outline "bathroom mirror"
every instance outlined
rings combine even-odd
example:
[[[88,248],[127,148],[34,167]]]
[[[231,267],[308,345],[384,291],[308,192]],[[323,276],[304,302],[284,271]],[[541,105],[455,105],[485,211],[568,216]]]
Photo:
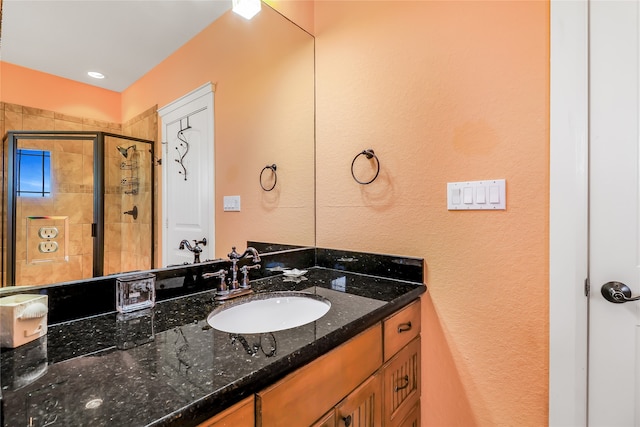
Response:
[[[254,20],[247,21],[228,11],[207,28],[223,25],[236,30],[235,36],[225,31],[226,37],[217,41],[223,47],[203,44],[198,54],[205,58],[216,52],[215,61],[234,71],[232,83],[228,75],[202,72],[202,61],[187,61],[169,81],[160,83],[167,86],[175,85],[178,78],[185,89],[169,100],[163,99],[134,107],[140,114],[156,104],[160,107],[209,80],[216,86],[214,119],[215,135],[215,195],[215,228],[216,258],[222,258],[235,246],[243,250],[247,241],[276,243],[288,245],[315,246],[314,170],[315,166],[314,139],[314,54],[313,37],[264,3],[262,10]],[[261,172],[265,165],[277,164],[277,183],[273,191],[265,191],[260,180]],[[223,196],[241,195],[242,199],[240,212],[223,211]],[[283,46],[291,45],[291,39],[305,38],[306,42],[294,43],[292,52],[284,53]],[[163,252],[158,249],[159,233],[155,233],[156,258]],[[161,202],[156,203],[157,218],[162,221]],[[165,266],[162,260],[157,258],[152,268]],[[155,153],[163,153],[160,141],[156,142]],[[156,168],[156,182],[162,175],[159,164]],[[263,176],[266,185],[271,183],[271,176]],[[251,40],[256,44],[252,49],[246,47]],[[161,199],[162,186],[158,184],[157,191]],[[163,162],[172,162],[173,158],[164,158]],[[270,83],[265,85],[266,77],[270,77]],[[3,132],[15,130],[8,127]]]

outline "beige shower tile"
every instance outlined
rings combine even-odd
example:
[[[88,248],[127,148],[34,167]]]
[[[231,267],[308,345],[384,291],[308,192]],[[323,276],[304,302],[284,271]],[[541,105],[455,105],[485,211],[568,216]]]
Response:
[[[92,131],[96,131],[113,132],[117,133],[121,132],[122,128],[120,124],[103,121],[92,119],[87,118],[83,118],[83,130]]]
[[[23,130],[23,116],[21,112],[17,112],[9,110],[5,110],[4,117],[6,131],[17,130]]]
[[[92,221],[86,221],[86,216],[85,209],[83,209],[83,193],[60,193],[55,198],[53,211],[53,215],[68,216],[70,224],[81,224],[90,222]]]
[[[68,262],[60,262],[55,264],[52,272],[52,276],[53,282],[60,282],[67,281],[78,280],[82,279],[83,274],[82,267],[82,256],[70,256]]]
[[[94,197],[93,193],[82,193],[80,197],[81,202],[78,208],[81,212],[80,219],[81,224],[91,224],[93,221],[93,213]]]
[[[16,265],[16,285],[39,285],[57,282],[54,278],[53,274],[54,272],[54,263],[50,263],[28,264],[22,262]]]
[[[19,217],[22,217],[26,221],[26,217],[43,216],[48,216],[55,215],[54,210],[55,197],[18,197],[18,203]]]
[[[93,277],[93,258],[92,254],[83,254],[82,259],[82,278],[85,279]]]
[[[57,185],[74,183],[72,184],[81,184],[83,181],[83,155],[74,153],[64,152],[56,152],[52,160],[53,167],[52,174],[55,178]],[[81,145],[80,147],[80,152],[82,152]]]
[[[94,238],[92,235],[92,224],[82,224],[82,239],[83,253],[93,255],[93,244]]]
[[[60,152],[64,153],[68,153],[83,154],[83,145],[84,141],[80,140],[74,140],[62,139],[60,140],[53,140],[54,150]]]
[[[94,151],[94,145],[93,141],[84,140],[83,143],[83,154],[86,156],[91,156],[93,159]]]
[[[53,111],[46,110],[38,108],[23,106],[22,109],[23,113],[26,115],[36,116],[46,118],[53,119],[55,115]],[[51,129],[50,127],[49,130]]]
[[[23,130],[50,130],[54,129],[54,121],[53,117],[46,117],[35,115],[23,114]]]
[[[82,237],[83,224],[70,224],[68,232],[69,236],[68,240],[69,244],[67,250],[68,255],[72,256],[79,255],[83,255],[83,235]]]
[[[120,251],[112,251],[110,252],[105,252],[105,266],[109,265],[108,268],[105,268],[105,274],[113,274],[117,273],[122,272],[121,259],[121,255]]]
[[[59,120],[75,123],[82,124],[83,120],[82,118],[75,116],[64,114],[65,113],[54,112],[54,119]]]
[[[122,249],[121,239],[122,237],[122,225],[118,223],[105,224],[105,233],[104,237],[105,245],[105,252],[109,251],[112,252],[120,252]]]
[[[121,222],[123,209],[122,211],[121,196],[118,194],[106,194],[104,198],[105,217],[105,221],[107,224],[112,223],[117,223]]]
[[[54,121],[54,129],[52,130],[59,131],[82,131],[82,123],[66,120],[56,118]]]
[[[92,190],[94,183],[94,165],[93,156],[84,154],[83,157],[82,175],[83,174],[82,184],[85,188],[85,191],[94,191]]]
[[[21,105],[9,103],[5,103],[4,105],[5,111],[15,112],[18,113],[22,114],[23,110],[23,108]]]

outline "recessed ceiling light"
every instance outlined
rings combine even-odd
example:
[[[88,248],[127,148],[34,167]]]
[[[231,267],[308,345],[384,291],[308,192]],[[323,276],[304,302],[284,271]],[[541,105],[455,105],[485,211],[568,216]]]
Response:
[[[91,71],[89,71],[88,74],[91,77],[97,79],[104,79],[105,77],[105,75],[99,72]]]
[[[232,11],[249,20],[252,19],[261,9],[261,0],[233,0],[232,5]]]

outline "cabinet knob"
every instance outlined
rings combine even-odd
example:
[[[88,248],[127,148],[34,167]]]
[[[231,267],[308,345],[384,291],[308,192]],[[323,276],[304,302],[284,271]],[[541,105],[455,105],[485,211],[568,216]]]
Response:
[[[345,427],[350,427],[350,426],[352,422],[352,417],[353,416],[349,415],[345,417],[343,417],[343,422],[344,420]]]

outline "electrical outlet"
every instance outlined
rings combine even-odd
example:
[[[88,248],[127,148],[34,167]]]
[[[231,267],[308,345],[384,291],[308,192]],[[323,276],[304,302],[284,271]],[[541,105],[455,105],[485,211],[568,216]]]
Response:
[[[56,227],[50,226],[52,227],[41,227],[38,233],[41,239],[50,239],[55,238],[58,234],[58,230]]]
[[[53,241],[47,241],[45,242],[40,242],[38,246],[39,251],[42,253],[52,253],[57,251],[58,250],[58,246],[57,242]]]

